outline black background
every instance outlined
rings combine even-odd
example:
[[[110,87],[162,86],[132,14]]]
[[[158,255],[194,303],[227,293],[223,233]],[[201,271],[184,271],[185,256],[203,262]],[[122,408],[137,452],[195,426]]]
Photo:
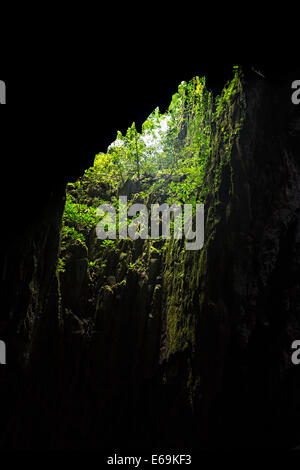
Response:
[[[21,35],[15,40],[15,29],[10,30],[2,40],[0,79],[7,83],[7,105],[0,108],[1,162],[1,237],[8,241],[20,236],[22,227],[34,223],[39,217],[47,198],[59,185],[75,179],[93,162],[95,153],[105,150],[114,139],[118,130],[125,131],[134,120],[139,127],[157,105],[162,111],[166,109],[180,82],[196,75],[207,77],[207,87],[217,94],[232,75],[232,65],[242,65],[247,72],[253,67],[264,75],[271,85],[277,83],[286,88],[287,100],[291,96],[290,83],[300,77],[299,55],[293,33],[296,33],[297,23],[291,13],[289,25],[282,19],[270,34],[268,28],[273,19],[265,20],[258,29],[245,10],[242,20],[233,17],[233,26],[224,20],[224,27],[219,31],[213,16],[195,13],[196,25],[190,23],[193,12],[182,6],[177,12],[179,27],[170,20],[158,25],[155,20],[148,30],[136,29],[136,22],[142,22],[147,13],[140,20],[134,19],[133,25],[125,22],[125,28],[120,31],[112,16],[99,15],[97,29],[93,24],[75,28],[76,39],[69,37],[68,26],[72,25],[71,10],[69,19],[61,24],[62,39],[57,38],[55,24],[48,25],[49,31],[46,41],[41,42],[42,24],[34,34],[27,25],[25,35]],[[109,25],[106,31],[102,31],[103,24]],[[244,29],[250,20],[249,32]],[[288,26],[290,35],[285,31]]]

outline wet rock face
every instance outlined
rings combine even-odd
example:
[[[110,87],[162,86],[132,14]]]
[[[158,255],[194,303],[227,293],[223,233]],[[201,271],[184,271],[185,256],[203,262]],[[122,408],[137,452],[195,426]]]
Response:
[[[22,267],[17,275],[9,266],[6,274],[17,287],[16,306],[1,328],[6,328],[11,338],[16,336],[18,355],[14,360],[23,376],[19,390],[15,395],[17,414],[14,425],[7,426],[1,437],[4,446],[22,448],[71,448],[95,449],[120,446],[135,448],[174,447],[181,450],[190,446],[196,448],[291,447],[299,442],[300,370],[291,363],[291,342],[300,338],[300,157],[299,134],[295,109],[280,88],[270,87],[261,78],[239,82],[238,92],[224,113],[214,125],[214,140],[206,178],[209,193],[205,202],[205,244],[200,252],[185,252],[179,242],[170,242],[166,248],[159,242],[123,241],[114,247],[100,248],[92,238],[86,248],[78,246],[71,248],[64,273],[57,277],[55,271],[63,197],[61,192],[45,212],[44,223],[38,225],[25,237],[22,253],[16,251],[15,262]],[[225,129],[233,133],[230,147],[221,139]],[[124,194],[135,193],[137,186],[128,182],[123,186]],[[1,393],[7,398],[9,389],[3,386]],[[8,409],[7,422],[12,418]]]
[[[290,115],[289,103],[283,102],[261,83],[246,90],[247,111],[243,128],[231,152],[228,190],[222,193],[217,212],[217,223],[214,240],[206,245],[208,274],[202,286],[205,298],[199,316],[197,334],[199,376],[202,390],[199,407],[209,428],[214,421],[228,439],[227,444],[245,446],[282,444],[286,439],[298,439],[291,433],[288,438],[280,429],[286,425],[288,402],[281,398],[290,392],[290,376],[296,377],[300,373],[291,365],[290,354],[291,337],[299,330],[299,311],[295,301],[299,295],[298,274],[293,253],[297,253],[297,234],[299,219],[299,148],[295,151],[294,143],[286,136],[285,127]],[[234,428],[244,430],[239,438]],[[214,432],[213,427],[209,439],[213,439]],[[270,439],[266,443],[266,433]]]
[[[270,440],[268,445],[297,437],[289,433],[289,438],[279,430],[286,425],[288,402],[281,398],[290,392],[290,376],[297,377],[299,373],[291,363],[291,343],[299,328],[299,310],[296,300],[299,296],[298,269],[295,265],[295,255],[298,249],[297,235],[299,220],[299,148],[295,151],[294,143],[286,135],[284,130],[289,118],[289,103],[280,102],[280,97],[274,95],[261,84],[248,90],[246,119],[245,124],[231,156],[232,193],[228,192],[223,213],[220,217],[219,241],[208,261],[212,275],[218,272],[218,284],[213,284],[213,279],[207,281],[205,291],[210,290],[209,286],[214,285],[206,304],[213,303],[213,317],[227,320],[227,329],[219,333],[218,344],[224,344],[218,353],[221,364],[212,372],[206,371],[208,382],[218,379],[218,387],[212,386],[213,394],[208,397],[204,407],[224,405],[224,431],[229,418],[234,421],[237,428],[241,428],[246,421],[252,430],[241,438],[241,445],[254,440],[252,433],[259,421],[263,426],[256,433],[255,443],[262,446],[268,432]],[[221,263],[217,257],[222,251],[225,255]],[[207,316],[212,314],[205,306],[203,312],[207,311]],[[203,318],[205,323],[214,321]],[[217,403],[211,404],[214,396]],[[218,418],[222,413],[218,407]]]

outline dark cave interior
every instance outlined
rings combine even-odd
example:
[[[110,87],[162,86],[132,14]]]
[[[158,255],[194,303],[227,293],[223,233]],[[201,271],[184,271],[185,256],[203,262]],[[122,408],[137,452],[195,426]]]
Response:
[[[115,410],[103,410],[98,403],[92,377],[96,376],[97,364],[90,360],[88,372],[83,373],[80,357],[86,354],[83,344],[68,343],[64,350],[62,337],[56,342],[57,327],[49,313],[54,308],[55,294],[47,291],[56,260],[53,256],[57,242],[56,226],[61,218],[66,183],[76,180],[93,162],[95,153],[105,150],[115,137],[117,129],[127,129],[133,120],[140,126],[156,106],[165,109],[179,82],[197,75],[208,77],[208,88],[217,93],[230,76],[234,63],[224,59],[214,63],[205,60],[199,67],[179,62],[175,69],[146,67],[138,73],[119,76],[118,67],[105,67],[105,78],[77,75],[75,82],[70,74],[58,78],[49,76],[38,84],[30,76],[21,84],[6,77],[11,108],[1,115],[2,179],[0,190],[2,203],[1,258],[1,334],[7,342],[9,367],[0,368],[1,402],[7,404],[2,414],[6,434],[0,433],[0,447],[11,449],[65,448],[72,449],[82,446],[83,450],[96,449],[100,440],[109,448],[116,442],[128,450],[133,442],[145,446],[188,449],[191,444],[196,448],[199,439],[203,448],[293,448],[300,442],[299,418],[300,408],[299,394],[300,376],[296,370],[281,371],[281,357],[284,344],[290,336],[285,334],[287,328],[300,332],[299,297],[300,254],[299,249],[299,196],[285,200],[282,194],[297,191],[296,177],[300,171],[300,137],[288,135],[288,124],[299,115],[298,109],[290,104],[290,83],[299,73],[299,67],[281,68],[263,63],[242,63],[249,91],[249,121],[253,118],[253,127],[263,129],[251,134],[250,128],[240,142],[245,153],[252,144],[246,177],[237,165],[235,171],[251,185],[251,201],[258,214],[249,230],[255,261],[249,274],[254,292],[256,288],[261,291],[256,304],[246,308],[249,322],[256,320],[247,349],[240,347],[241,334],[236,304],[240,299],[235,290],[236,274],[222,267],[220,276],[229,287],[223,302],[235,312],[230,321],[230,342],[222,371],[222,387],[206,409],[195,410],[201,425],[191,416],[180,385],[180,378],[185,368],[185,352],[171,357],[166,371],[157,366],[156,374],[143,382],[136,406],[137,414],[130,425],[126,403],[136,394],[120,397],[116,389]],[[42,293],[44,285],[48,295],[44,313],[46,319],[34,341],[35,353],[28,373],[20,367],[20,358],[26,356],[28,338],[17,333],[21,318],[11,313],[25,311],[29,301],[27,287],[34,272],[32,253],[43,256],[43,264],[39,272]],[[264,280],[260,256],[269,256],[267,241],[260,245],[264,219],[271,218],[273,204],[276,209],[273,222],[270,252],[275,238],[279,245],[274,270]],[[52,414],[51,407],[57,411],[53,402],[65,394],[73,379],[76,390],[73,402],[68,409]],[[214,334],[214,319],[224,310],[216,295],[211,318],[202,325],[205,332]],[[245,258],[250,255],[242,246],[244,238],[237,235],[237,257]],[[233,214],[228,230],[236,230],[240,234],[240,218]],[[243,190],[239,193],[236,211],[243,212],[246,206]],[[115,435],[98,424],[104,415],[106,424],[111,419]],[[251,67],[264,75],[267,84],[263,91],[256,84],[262,78]],[[196,351],[195,368],[201,367],[201,351]],[[214,386],[214,379],[205,368],[210,384],[206,393]],[[212,257],[211,271],[218,271],[218,261]],[[89,430],[84,434],[77,429],[87,423]],[[285,219],[286,206],[291,207],[292,215]],[[170,374],[166,385],[162,386],[163,374]],[[24,87],[31,98],[24,100]],[[173,362],[177,376],[172,380]],[[82,402],[82,407],[76,415],[76,406]],[[208,339],[198,335],[205,346]],[[284,310],[287,299],[291,306]],[[222,341],[222,332],[215,341]],[[23,393],[11,393],[12,388]],[[260,195],[263,186],[266,196]],[[207,289],[213,289],[213,280]],[[88,421],[95,410],[94,419]],[[144,419],[139,423],[140,412]],[[278,172],[271,169],[278,165]],[[45,246],[43,236],[47,232]]]

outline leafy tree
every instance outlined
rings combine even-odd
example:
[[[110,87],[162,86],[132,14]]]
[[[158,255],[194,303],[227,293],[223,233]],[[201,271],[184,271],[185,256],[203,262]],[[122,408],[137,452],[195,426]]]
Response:
[[[221,95],[213,100],[212,94],[206,87],[205,78],[195,77],[188,82],[182,81],[172,98],[168,110],[161,114],[158,107],[152,112],[143,124],[141,132],[137,130],[135,123],[131,125],[124,135],[119,131],[114,142],[110,145],[106,153],[100,153],[96,155],[93,167],[89,168],[78,181],[69,185],[67,199],[63,221],[63,233],[74,238],[79,235],[86,236],[96,222],[96,207],[103,202],[111,202],[118,195],[118,189],[130,178],[135,177],[143,183],[140,196],[143,200],[150,191],[161,190],[169,202],[198,202],[208,189],[203,186],[206,164],[211,148],[211,130],[213,122],[220,122],[228,111],[231,103],[238,90],[239,76],[239,69],[235,66],[233,80],[226,85]],[[233,134],[239,130],[238,126],[234,129],[221,129],[225,149],[230,148]],[[102,197],[110,201],[102,201]],[[90,196],[97,193],[98,197]]]

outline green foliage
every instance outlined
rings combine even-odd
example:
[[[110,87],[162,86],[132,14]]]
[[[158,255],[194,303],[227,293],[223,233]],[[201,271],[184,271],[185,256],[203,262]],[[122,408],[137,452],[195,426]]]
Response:
[[[90,180],[100,180],[104,183],[108,184],[111,191],[117,189],[119,181],[123,179],[124,171],[124,167],[122,159],[118,152],[112,149],[109,153],[98,153],[95,158],[94,162],[94,166],[86,172],[86,177]]]
[[[97,265],[97,261],[89,261],[89,267],[92,268],[96,266]]]
[[[66,251],[69,245],[73,245],[78,243],[86,246],[86,237],[89,235],[90,231],[94,229],[99,219],[96,215],[96,208],[93,207],[86,204],[82,204],[75,202],[74,196],[69,193],[67,193],[66,201],[62,224],[61,235],[61,247],[60,252],[61,254]],[[58,271],[63,273],[63,256],[61,256],[58,267]],[[74,184],[68,186],[73,190],[77,186]]]
[[[74,227],[70,227],[67,225],[63,225],[61,234],[62,236],[62,244],[64,244],[64,240],[69,239],[70,239],[76,242],[78,240],[79,240],[83,243],[85,242],[85,238],[83,234],[78,232]]]
[[[65,263],[64,259],[59,257],[58,259],[57,266],[57,273],[65,272]]]
[[[233,78],[224,88],[221,95],[216,98],[216,106],[215,117],[218,118],[222,115],[230,103],[237,92],[237,88],[238,82],[241,72],[239,66],[235,66],[233,67],[234,71],[234,76]]]
[[[84,243],[92,230],[94,230],[99,219],[96,215],[97,208],[101,203],[113,204],[116,210],[118,225],[118,191],[126,183],[139,183],[140,191],[135,194],[140,202],[147,202],[162,199],[168,203],[190,203],[195,204],[203,201],[208,191],[208,187],[204,180],[211,151],[216,146],[212,139],[212,126],[218,130],[217,142],[224,155],[230,155],[234,137],[241,130],[242,120],[232,119],[232,106],[239,89],[240,69],[235,65],[233,79],[225,86],[220,96],[213,99],[212,94],[206,87],[206,78],[195,77],[188,82],[181,82],[176,93],[172,97],[168,110],[161,114],[158,107],[151,113],[139,133],[134,122],[124,135],[118,130],[115,140],[109,147],[106,153],[100,152],[95,156],[94,165],[85,171],[84,175],[77,181],[68,185],[65,209],[63,219],[62,240],[79,240]],[[223,157],[215,176],[215,186],[219,186],[224,159]],[[113,246],[115,242],[111,240],[105,240],[100,244],[103,248],[109,245]],[[132,198],[129,203],[135,202]]]
[[[111,144],[106,154],[101,153],[96,156],[93,169],[88,176],[91,180],[96,176],[115,190],[127,180],[135,177],[140,180],[143,174],[142,187],[145,195],[149,189],[149,179],[151,175],[157,177],[161,171],[165,176],[167,171],[171,177],[177,176],[180,181],[164,188],[169,197],[185,202],[194,201],[198,198],[205,171],[205,165],[210,151],[211,125],[213,101],[211,94],[206,87],[205,78],[194,77],[190,82],[183,82],[178,86],[178,91],[172,98],[169,108],[166,113],[161,114],[158,108],[153,111],[142,126],[142,132],[138,132],[134,123],[130,126],[125,135],[117,131],[116,140]]]
[[[110,247],[115,245],[115,240],[107,239],[105,241],[104,239],[101,243],[101,246],[105,248],[106,247],[110,246]]]
[[[69,194],[67,194],[66,202],[65,207],[63,218],[63,222],[70,227],[72,227],[78,230],[88,230],[94,227],[98,220],[99,220],[96,215],[96,208],[87,205],[74,202],[74,198]]]
[[[129,262],[128,265],[128,269],[132,271],[134,270],[137,271],[141,271],[146,268],[145,267],[144,263],[142,259],[139,259],[134,262]]]

